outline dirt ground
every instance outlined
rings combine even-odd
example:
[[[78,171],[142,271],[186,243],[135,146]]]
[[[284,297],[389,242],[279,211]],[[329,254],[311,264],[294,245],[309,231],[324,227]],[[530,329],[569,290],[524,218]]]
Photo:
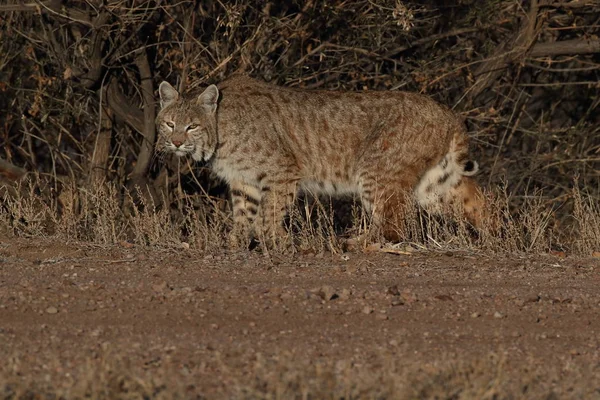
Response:
[[[277,255],[270,258],[256,252],[228,252],[206,255],[183,249],[154,249],[123,244],[110,247],[36,239],[0,238],[0,361],[0,398],[299,398],[600,398],[600,260],[533,256],[498,257],[457,253],[416,252],[409,254],[358,253]]]

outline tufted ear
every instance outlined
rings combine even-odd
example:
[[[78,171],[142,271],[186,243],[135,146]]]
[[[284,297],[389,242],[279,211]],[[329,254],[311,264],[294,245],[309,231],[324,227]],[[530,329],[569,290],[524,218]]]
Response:
[[[161,109],[166,107],[170,104],[174,102],[179,98],[179,94],[176,89],[167,82],[164,81],[160,84],[159,89],[160,103]]]
[[[204,92],[198,97],[198,104],[202,106],[211,114],[215,112],[217,108],[217,103],[219,95],[219,91],[215,85],[211,85],[206,88]]]

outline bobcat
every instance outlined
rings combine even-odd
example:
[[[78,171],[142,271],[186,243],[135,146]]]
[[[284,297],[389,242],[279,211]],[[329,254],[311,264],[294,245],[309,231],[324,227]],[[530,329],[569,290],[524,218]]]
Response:
[[[159,88],[161,109],[156,120],[159,136],[156,150],[208,162],[214,173],[230,185],[235,230],[251,235],[258,234],[276,242],[280,236],[287,206],[293,201],[298,189],[331,194],[356,193],[360,198],[364,209],[372,216],[373,226],[389,240],[396,241],[402,238],[406,194],[412,195],[418,204],[430,211],[439,212],[449,204],[459,204],[468,220],[476,226],[480,226],[484,202],[480,188],[470,176],[477,172],[478,164],[468,159],[468,139],[464,125],[451,111],[423,95],[394,91],[348,92],[299,90],[271,85],[246,77],[237,76],[224,81],[219,86],[211,85],[198,96],[182,97],[168,82],[162,82]]]

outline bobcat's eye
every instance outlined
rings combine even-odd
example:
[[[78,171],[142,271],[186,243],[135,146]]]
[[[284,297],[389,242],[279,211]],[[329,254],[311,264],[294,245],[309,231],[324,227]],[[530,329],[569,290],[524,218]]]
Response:
[[[166,122],[166,124],[169,128],[173,129],[174,128],[174,124],[171,122]]]
[[[192,124],[187,127],[188,132],[189,130],[193,130],[197,128],[198,128],[199,125],[197,124]]]

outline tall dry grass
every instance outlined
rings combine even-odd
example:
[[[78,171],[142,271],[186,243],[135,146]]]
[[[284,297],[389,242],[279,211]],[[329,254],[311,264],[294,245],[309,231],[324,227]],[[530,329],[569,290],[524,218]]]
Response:
[[[0,211],[0,224],[3,232],[28,237],[52,236],[69,241],[88,241],[100,244],[108,244],[126,241],[145,246],[185,247],[204,252],[228,248],[246,249],[251,244],[247,241],[232,241],[229,236],[232,223],[227,205],[205,194],[182,195],[175,203],[162,202],[160,206],[154,203],[151,196],[145,196],[137,189],[132,193],[111,183],[91,188],[72,184],[65,185],[56,197],[48,196],[49,190],[40,178],[29,178],[12,191],[4,191],[3,206]],[[539,192],[517,198],[506,191],[487,192],[489,218],[481,229],[476,230],[460,216],[460,210],[449,210],[443,215],[430,215],[409,203],[402,243],[386,244],[379,238],[372,238],[353,249],[364,249],[374,242],[390,247],[448,251],[453,250],[493,253],[543,253],[559,251],[577,255],[589,256],[600,250],[600,207],[593,196],[574,189],[570,201],[573,212],[570,219],[557,218],[556,207]],[[329,251],[341,252],[347,249],[348,238],[369,237],[370,226],[357,201],[313,197],[306,194],[291,208],[286,222],[287,234],[273,251],[284,252],[308,251],[317,252]],[[519,206],[515,208],[510,206],[518,201]]]

